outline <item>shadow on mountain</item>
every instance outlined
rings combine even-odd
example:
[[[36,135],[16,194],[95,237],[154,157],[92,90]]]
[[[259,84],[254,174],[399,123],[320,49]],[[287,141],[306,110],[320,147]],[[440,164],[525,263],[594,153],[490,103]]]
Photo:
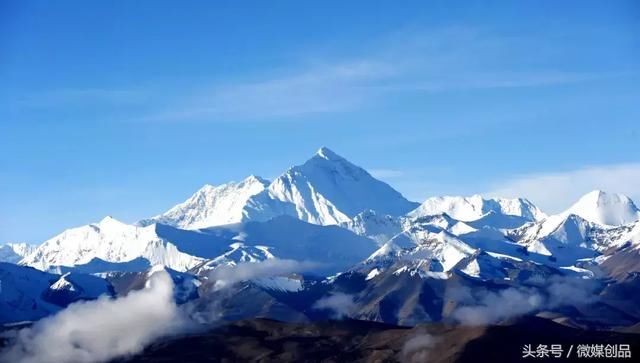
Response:
[[[125,262],[109,262],[96,257],[84,264],[80,264],[73,266],[53,266],[49,268],[50,271],[62,274],[70,272],[89,274],[111,272],[111,271],[130,272],[140,272],[148,270],[151,266],[151,265],[148,259],[141,257]]]

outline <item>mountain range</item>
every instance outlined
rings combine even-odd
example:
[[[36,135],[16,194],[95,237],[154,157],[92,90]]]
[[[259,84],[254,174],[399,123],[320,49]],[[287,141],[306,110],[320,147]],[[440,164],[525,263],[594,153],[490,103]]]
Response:
[[[252,175],[243,180],[217,186],[205,185],[183,202],[157,215],[130,225],[108,216],[93,224],[71,228],[35,246],[11,243],[0,247],[0,303],[8,313],[0,316],[2,322],[39,319],[74,301],[97,298],[100,294],[119,295],[143,287],[150,270],[160,266],[169,272],[181,294],[177,301],[195,311],[214,304],[219,307],[218,318],[229,320],[260,317],[299,321],[327,318],[337,313],[354,318],[400,324],[459,319],[459,309],[487,298],[513,290],[542,296],[547,303],[518,312],[545,314],[577,326],[618,326],[640,322],[640,310],[623,299],[640,291],[640,210],[627,196],[599,191],[588,193],[562,213],[548,215],[526,199],[445,196],[429,198],[422,203],[409,201],[393,188],[324,146],[306,162],[292,167],[271,181]],[[589,289],[598,300],[557,302],[548,281],[590,281]],[[318,308],[318,302],[344,295],[344,307]],[[240,269],[248,266],[272,266],[254,274]],[[222,280],[227,281],[224,294],[211,293],[220,289]]]

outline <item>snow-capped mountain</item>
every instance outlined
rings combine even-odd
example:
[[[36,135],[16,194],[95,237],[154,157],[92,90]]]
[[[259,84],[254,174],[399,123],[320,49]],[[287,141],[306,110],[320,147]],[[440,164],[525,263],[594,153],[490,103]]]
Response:
[[[451,233],[433,223],[413,224],[410,229],[408,229],[392,238],[387,244],[373,254],[374,257],[385,254],[381,251],[390,251],[395,254],[399,247],[408,252],[398,254],[403,260],[418,260],[419,263],[425,265],[426,270],[436,272],[448,272],[459,262],[464,258],[473,254],[476,250],[460,239]]]
[[[536,221],[544,218],[545,214],[529,201],[521,198],[513,199],[497,198],[485,199],[479,195],[474,195],[470,197],[448,196],[434,197],[429,198],[425,201],[417,208],[408,214],[409,217],[414,218],[445,213],[454,218],[461,221],[472,221],[480,219],[488,213],[493,212],[500,215],[520,217],[526,221]]]
[[[302,165],[292,167],[272,182],[267,189],[250,198],[244,211],[248,220],[267,220],[279,215],[289,215],[310,223],[324,225],[332,225],[348,221],[359,213],[369,209],[381,214],[400,216],[415,208],[419,204],[408,201],[398,192],[385,183],[374,178],[365,170],[351,163],[324,146],[310,159]]]
[[[403,254],[402,259],[415,258],[425,260],[431,271],[451,271],[461,261],[483,252],[505,255],[551,265],[572,264],[581,259],[596,257],[626,237],[624,229],[612,226],[637,220],[640,212],[630,199],[620,195],[592,191],[563,213],[549,217],[526,199],[514,199],[446,196],[429,198],[421,205],[408,201],[398,192],[324,146],[304,164],[292,167],[269,184],[266,180],[252,176],[238,183],[230,183],[215,187],[206,185],[186,201],[157,216],[131,226],[108,217],[97,223],[68,230],[45,242],[32,252],[22,245],[9,245],[14,261],[23,253],[20,264],[60,273],[69,272],[141,271],[157,264],[182,272],[190,270],[202,272],[220,265],[260,261],[271,258],[305,260],[334,265],[326,271],[337,272],[361,261],[380,248],[374,255]]]
[[[480,249],[463,240],[461,236],[468,236],[478,231],[464,222],[455,220],[446,214],[439,215],[428,216],[406,221],[406,228],[383,245],[358,267],[356,269],[367,270],[368,278],[391,269],[397,273],[410,272],[425,277],[447,278],[452,270],[456,269],[475,277],[488,277],[484,270],[481,275],[480,268],[472,263],[477,255],[482,253]],[[492,259],[492,255],[484,259]],[[472,266],[468,270],[465,266]],[[498,242],[502,244],[501,238]]]
[[[565,216],[563,215],[552,216],[538,223],[532,223],[512,232],[511,236],[520,244],[526,247],[528,251],[546,256],[551,256],[552,261],[558,260],[565,264],[574,264],[578,259],[595,257],[607,247],[604,243],[604,241],[593,239],[592,236],[595,230],[601,229],[601,227],[582,218],[573,214]]]
[[[525,246],[531,252],[552,257],[555,260],[571,263],[583,258],[595,257],[609,248],[626,242],[629,238],[628,231],[632,228],[625,224],[637,221],[640,213],[630,198],[619,194],[607,193],[600,191],[593,191],[580,198],[575,204],[565,211],[559,214],[550,216],[539,221],[533,222],[507,232],[510,238]]]
[[[376,249],[374,240],[357,235],[346,229],[335,226],[323,226],[311,224],[289,216],[280,216],[264,222],[251,221],[194,231],[181,229],[156,223],[145,227],[129,225],[108,217],[97,223],[68,230],[45,242],[29,255],[21,260],[20,264],[34,267],[41,270],[62,273],[69,271],[92,273],[114,271],[132,272],[145,270],[151,266],[162,265],[181,272],[192,269],[201,270],[210,269],[222,264],[259,261],[274,257],[304,261],[312,261],[318,264],[318,271],[337,272],[350,266],[365,258]]]
[[[152,265],[161,264],[179,271],[184,271],[204,261],[193,252],[206,251],[205,246],[197,246],[199,250],[194,249],[194,246],[181,246],[182,251],[172,242],[158,235],[157,225],[151,225],[144,227],[140,227],[123,223],[111,217],[106,217],[98,223],[70,229],[46,241],[30,254],[20,261],[20,264],[34,267],[43,270],[58,266],[71,266],[87,264],[97,258],[104,261],[118,263],[126,263],[141,257],[149,261]],[[191,247],[190,251],[185,247]]]
[[[275,258],[275,256],[269,251],[271,247],[263,246],[248,246],[240,242],[235,242],[230,245],[230,250],[215,258],[205,261],[189,270],[196,275],[202,275],[219,267],[220,266],[234,266],[241,263],[253,263]]]
[[[27,244],[10,244],[0,247],[0,258],[41,269],[0,263],[0,322],[37,319],[56,312],[69,303],[106,294],[123,295],[143,287],[153,272],[164,268],[174,280],[174,300],[197,315],[216,305],[216,320],[264,317],[298,321],[331,318],[330,311],[317,311],[318,300],[343,295],[353,307],[350,317],[405,324],[446,319],[459,303],[454,291],[471,291],[481,297],[501,291],[540,289],[541,296],[548,293],[546,284],[552,278],[575,277],[607,286],[614,307],[599,304],[591,315],[599,319],[603,311],[633,322],[637,304],[618,305],[628,296],[637,295],[640,278],[640,211],[628,197],[600,192],[589,193],[563,213],[548,216],[526,199],[512,199],[450,196],[429,198],[421,205],[406,200],[401,194],[327,148],[321,148],[311,159],[286,171],[270,183],[254,175],[238,183],[202,187],[191,198],[158,216],[130,225],[108,217],[97,223],[70,229],[48,240],[33,250]],[[253,274],[246,271],[263,271],[282,262],[301,269],[296,271]],[[240,277],[218,286],[217,274]],[[568,309],[583,319],[583,311]],[[224,285],[224,294],[215,289]]]
[[[16,263],[27,255],[31,253],[35,250],[36,246],[26,243],[7,243],[0,246],[0,262]]]
[[[147,226],[156,223],[166,224],[184,229],[196,229],[241,222],[244,214],[243,210],[249,198],[265,189],[269,184],[268,180],[252,175],[238,183],[232,182],[218,186],[206,185],[199,190],[183,203],[177,205],[160,215],[137,222],[142,226]]]
[[[303,164],[291,168],[277,178],[271,183],[259,177],[251,176],[239,183],[230,183],[215,187],[210,185],[205,185],[186,201],[157,216],[137,222],[142,226],[160,223],[186,229],[198,229],[253,220],[258,221],[265,221],[280,215],[289,215],[313,224],[330,225],[347,222],[361,212],[371,210],[382,215],[401,216],[418,206],[419,204],[408,201],[398,192],[385,183],[374,178],[365,170],[351,163],[324,146],[313,157]]]
[[[599,190],[595,190],[581,197],[577,202],[560,215],[565,215],[575,214],[590,222],[605,225],[617,226],[634,222],[640,219],[640,210],[629,197],[621,194],[603,192]]]

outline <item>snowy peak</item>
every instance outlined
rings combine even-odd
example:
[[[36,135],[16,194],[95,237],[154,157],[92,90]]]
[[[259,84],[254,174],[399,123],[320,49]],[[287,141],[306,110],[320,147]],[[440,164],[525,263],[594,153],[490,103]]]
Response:
[[[99,228],[101,228],[113,230],[119,229],[119,230],[131,228],[132,226],[129,225],[116,219],[111,216],[107,216],[97,223],[93,224],[95,226]]]
[[[626,224],[634,222],[640,219],[640,210],[629,197],[621,194],[602,192],[604,191],[596,190],[585,195],[566,211],[561,214],[564,215],[575,214],[591,222],[606,225],[614,226]]]
[[[266,188],[269,182],[255,175],[251,175],[242,181],[237,183],[233,182],[217,186],[207,184],[200,189],[184,202],[175,206],[163,214],[138,222],[139,225],[145,226],[155,223],[161,223],[185,229],[197,229],[240,222],[243,218],[243,209],[248,199]]]
[[[362,211],[370,209],[382,214],[396,216],[403,215],[418,205],[407,200],[398,192],[385,183],[374,178],[366,171],[343,158],[327,148],[323,146],[317,153],[303,164],[292,167],[279,177],[264,191],[250,198],[244,211],[247,220],[267,220],[279,215],[289,215],[313,224],[330,225],[346,222]]]
[[[302,171],[308,173],[331,171],[329,172],[339,172],[334,176],[358,178],[368,174],[365,170],[348,161],[348,160],[325,147],[322,147],[309,159],[301,165],[290,168],[287,172],[288,173],[292,171]]]
[[[488,213],[493,212],[503,215],[521,217],[528,221],[536,221],[544,218],[545,214],[529,201],[521,198],[513,199],[497,198],[485,199],[479,195],[474,195],[470,197],[450,196],[435,197],[429,198],[415,210],[409,213],[409,217],[416,218],[431,215],[436,215],[445,213],[454,218],[461,221],[472,221],[480,219]]]
[[[341,160],[345,160],[345,159],[326,147],[322,146],[316,153],[315,156],[327,160],[334,160],[332,161]]]
[[[570,244],[572,243],[577,244],[584,243],[587,237],[587,233],[590,228],[590,222],[579,216],[574,214],[569,214],[566,218],[562,219],[553,231],[548,235],[566,244]]]
[[[125,224],[111,217],[107,217],[97,223],[69,229],[43,243],[21,260],[20,264],[30,266],[44,271],[61,266],[73,266],[90,264],[97,259],[107,262],[120,263],[128,263],[142,257],[151,263],[165,265],[177,270],[183,271],[201,262],[202,259],[180,251],[174,243],[158,235],[157,226],[153,225],[143,227]],[[196,232],[184,231],[191,234]]]
[[[559,214],[550,216],[540,221],[528,224],[509,232],[510,238],[527,247],[528,251],[543,255],[553,256],[558,262],[572,263],[581,258],[591,258],[594,254],[603,252],[612,246],[619,245],[629,240],[629,232],[638,221],[640,217],[640,212],[631,199],[623,195],[595,190],[585,195],[566,211]]]
[[[584,258],[592,258],[623,239],[626,231],[591,222],[575,214],[562,214],[550,216],[541,221],[525,225],[508,233],[510,239],[525,247],[528,251],[541,256],[550,256],[551,261],[566,265],[571,265]]]
[[[252,175],[238,183],[230,183],[218,186],[205,185],[184,202],[173,207],[163,214],[138,222],[138,225],[147,226],[156,223],[168,225],[183,229],[199,229],[253,220],[262,222],[281,215],[292,216],[310,223],[324,225],[332,225],[346,222],[362,211],[370,209],[383,215],[400,216],[417,207],[417,203],[409,202],[398,192],[385,183],[374,178],[365,170],[353,164],[326,147],[321,147],[313,156],[304,163],[290,168],[271,183],[259,177]]]
[[[0,246],[0,262],[16,263],[28,254],[32,253],[36,246],[31,245],[26,243],[8,243]]]
[[[252,188],[258,185],[263,187],[263,188],[269,185],[270,181],[259,176],[254,175],[252,174],[237,184],[240,189],[247,188]]]

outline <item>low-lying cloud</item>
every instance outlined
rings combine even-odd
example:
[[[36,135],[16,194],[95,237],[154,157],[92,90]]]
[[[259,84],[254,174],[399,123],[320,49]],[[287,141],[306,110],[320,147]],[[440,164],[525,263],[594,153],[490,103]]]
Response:
[[[323,310],[328,310],[332,312],[332,317],[336,319],[340,319],[345,317],[349,317],[355,311],[356,305],[354,301],[354,296],[342,293],[334,293],[330,295],[322,298],[315,302],[313,306],[314,309]]]
[[[428,362],[429,355],[430,351],[436,342],[436,338],[426,333],[420,333],[409,338],[404,344],[400,353],[400,360],[404,363],[415,363]]]
[[[56,363],[63,362],[86,363],[104,362],[119,356],[134,354],[141,351],[147,344],[162,336],[179,331],[184,328],[186,323],[173,300],[173,283],[168,273],[161,271],[151,276],[147,287],[143,290],[131,292],[126,296],[116,299],[102,297],[94,301],[74,303],[56,315],[40,320],[31,327],[23,329],[17,332],[15,344],[0,356],[0,361],[16,363]]]
[[[515,288],[511,288],[497,292],[486,291],[480,295],[476,304],[469,306],[463,306],[456,309],[452,315],[458,321],[466,325],[483,325],[488,324],[512,317],[523,315],[534,310],[542,308],[545,300],[543,296],[532,290],[528,290]]]
[[[225,265],[219,266],[207,275],[209,281],[204,289],[205,291],[210,290],[199,299],[182,306],[185,311],[194,322],[205,325],[218,323],[225,313],[229,306],[227,306],[229,300],[233,300],[236,290],[232,288],[235,283],[259,278],[260,279],[314,270],[320,265],[313,262],[282,259],[269,259],[258,262],[246,262],[235,265]]]
[[[214,290],[219,290],[225,287],[232,285],[237,282],[254,279],[259,277],[262,278],[294,273],[306,272],[317,268],[319,264],[308,261],[300,261],[284,259],[269,259],[259,262],[252,262],[242,263],[235,265],[223,265],[218,267],[209,274],[208,278],[214,282]]]
[[[466,287],[456,288],[449,292],[449,299],[465,304],[459,307],[452,312],[451,316],[460,323],[467,325],[484,325],[493,323],[545,309],[552,309],[564,305],[580,305],[590,303],[597,298],[595,293],[596,283],[592,281],[574,277],[558,277],[538,282],[533,280],[529,281],[534,287],[513,287],[497,291],[491,291],[483,289],[474,291]]]

